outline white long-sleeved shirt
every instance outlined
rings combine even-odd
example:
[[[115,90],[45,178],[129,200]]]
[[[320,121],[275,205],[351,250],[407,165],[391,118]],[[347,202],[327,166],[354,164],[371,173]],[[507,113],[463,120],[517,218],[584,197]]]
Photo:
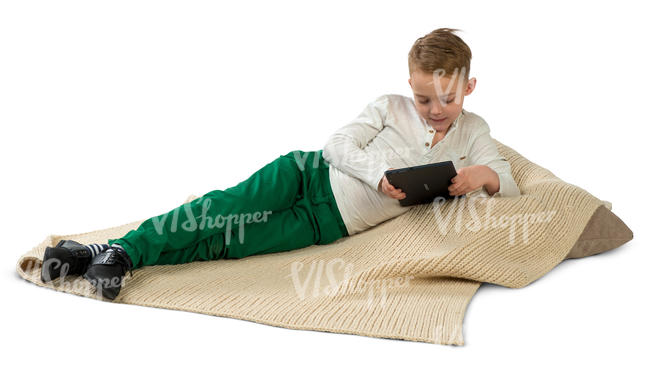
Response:
[[[499,153],[495,143],[491,137],[488,124],[479,116],[464,109],[450,127],[443,139],[431,147],[436,131],[417,112],[412,98],[396,94],[386,94],[375,99],[351,122],[337,130],[328,140],[323,149],[323,157],[330,163],[329,174],[333,195],[350,236],[408,211],[410,207],[402,207],[398,201],[381,192],[378,185],[386,170],[451,160],[456,169],[473,165],[486,165],[496,172],[500,181],[500,190],[492,196],[520,196],[520,192],[512,176],[510,164]],[[483,187],[467,195],[489,196]]]

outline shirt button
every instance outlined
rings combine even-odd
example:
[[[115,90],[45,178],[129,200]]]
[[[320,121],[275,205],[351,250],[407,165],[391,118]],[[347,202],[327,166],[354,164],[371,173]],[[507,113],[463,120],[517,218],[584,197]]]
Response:
[[[426,146],[428,147],[430,145],[429,142],[426,142],[425,145]]]
[[[430,134],[431,133],[435,132],[433,130],[429,130]]]

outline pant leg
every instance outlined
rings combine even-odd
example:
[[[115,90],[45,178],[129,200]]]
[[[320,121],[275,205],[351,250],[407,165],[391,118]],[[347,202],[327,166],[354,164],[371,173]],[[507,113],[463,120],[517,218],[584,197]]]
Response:
[[[243,258],[247,256],[292,250],[316,244],[326,244],[348,235],[333,195],[329,180],[329,165],[322,159],[322,150],[312,155],[313,159],[300,170],[304,176],[302,182],[304,195],[298,195],[295,202],[290,208],[275,212],[257,222],[250,218],[248,223],[241,223],[233,229],[232,237],[228,240],[224,233],[218,233],[182,250],[164,251],[155,265],[184,263],[194,261],[202,261],[226,258]]]
[[[304,168],[296,159],[297,155],[291,152],[272,161],[235,186],[224,190],[215,190],[207,193],[203,196],[163,214],[147,219],[136,229],[117,239],[109,239],[108,244],[119,243],[131,258],[135,268],[156,264],[164,251],[184,251],[198,257],[207,257],[219,252],[215,250],[215,238],[210,245],[205,239],[222,233],[224,239],[232,239],[238,219],[257,218],[292,207],[294,203],[305,195]],[[189,257],[181,257],[176,261],[187,261]]]
[[[182,264],[197,261],[203,261],[216,260],[225,258],[224,254],[225,252],[224,248],[225,244],[224,239],[224,233],[219,233],[201,240],[185,248],[174,250],[163,251],[157,261],[152,265],[165,265]]]
[[[204,261],[222,259],[237,259],[255,255],[294,250],[316,244],[316,234],[307,209],[303,206],[298,205],[270,214],[265,221],[250,223],[236,229],[231,239],[226,243],[224,232],[209,237],[185,249],[173,251],[164,251],[155,265],[180,264],[195,261]]]

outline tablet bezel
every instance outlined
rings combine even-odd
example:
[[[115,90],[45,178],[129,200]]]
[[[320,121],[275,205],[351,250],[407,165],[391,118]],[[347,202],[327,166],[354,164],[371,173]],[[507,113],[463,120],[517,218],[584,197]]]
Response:
[[[410,206],[434,202],[435,197],[442,197],[446,199],[452,199],[465,196],[453,196],[449,194],[448,187],[452,184],[451,179],[458,174],[452,160],[447,160],[439,162],[427,164],[394,169],[385,171],[386,178],[390,184],[397,188],[401,188],[407,195],[404,199],[399,200],[400,206]]]

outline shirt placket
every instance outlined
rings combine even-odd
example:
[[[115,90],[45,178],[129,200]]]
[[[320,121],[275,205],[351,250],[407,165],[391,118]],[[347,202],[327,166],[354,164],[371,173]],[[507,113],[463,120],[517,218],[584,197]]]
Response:
[[[438,153],[443,144],[445,144],[448,137],[451,133],[455,132],[459,120],[463,113],[461,113],[452,124],[446,136],[432,147],[431,146],[435,137],[436,133],[435,129],[424,120],[424,149],[425,147],[424,156],[426,157],[426,161],[432,161],[433,157]]]
[[[441,147],[447,137],[447,136],[437,143],[431,147],[431,145],[437,133],[434,128],[425,122],[426,126],[424,132],[424,143],[423,145],[425,150],[423,154],[429,158],[436,154]],[[453,132],[453,129],[448,132],[450,133]]]

